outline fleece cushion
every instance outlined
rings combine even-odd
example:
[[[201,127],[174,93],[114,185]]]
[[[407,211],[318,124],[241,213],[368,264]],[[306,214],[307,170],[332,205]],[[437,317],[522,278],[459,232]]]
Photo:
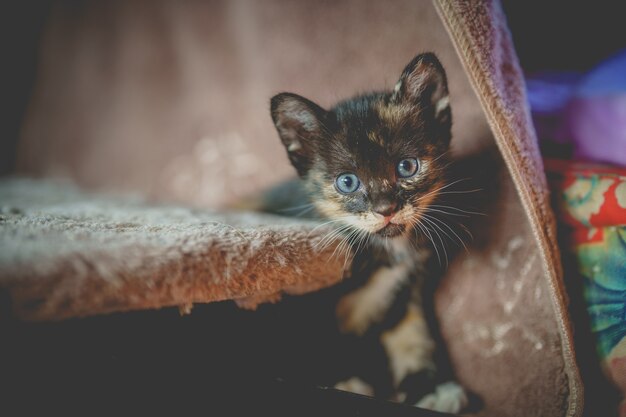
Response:
[[[282,291],[295,294],[322,288],[338,281],[349,262],[336,248],[336,241],[320,242],[330,230],[308,222],[281,219],[257,214],[220,214],[180,206],[148,205],[140,200],[88,195],[67,184],[16,179],[0,181],[0,289],[8,292],[13,316],[25,320],[54,320],[98,314],[179,305],[182,312],[190,312],[193,303],[234,299],[244,307],[253,308],[261,301],[278,301]]]

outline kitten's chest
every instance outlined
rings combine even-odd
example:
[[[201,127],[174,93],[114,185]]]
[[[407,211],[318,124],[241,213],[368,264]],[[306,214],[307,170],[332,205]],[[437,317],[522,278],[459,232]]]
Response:
[[[337,314],[339,325],[342,331],[359,335],[363,334],[375,323],[382,321],[388,312],[394,308],[394,304],[410,302],[410,298],[405,295],[412,293],[415,285],[420,285],[420,279],[422,268],[428,253],[417,250],[407,241],[403,242],[399,240],[385,246],[384,250],[374,248],[359,259],[362,264],[357,266],[354,278],[358,284],[342,296],[337,305]]]

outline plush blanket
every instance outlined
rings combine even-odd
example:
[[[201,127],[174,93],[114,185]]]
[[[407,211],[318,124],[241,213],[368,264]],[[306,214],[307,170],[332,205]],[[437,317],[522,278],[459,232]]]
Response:
[[[343,252],[335,251],[338,242],[322,240],[329,230],[313,223],[248,213],[226,215],[177,206],[149,205],[139,199],[126,199],[89,195],[70,185],[22,179],[0,180],[0,289],[8,292],[12,314],[24,320],[52,320],[113,312],[174,306],[180,306],[182,312],[190,312],[193,303],[235,299],[242,307],[253,308],[261,301],[278,301],[282,292],[295,294],[322,288],[338,281],[350,263]]]

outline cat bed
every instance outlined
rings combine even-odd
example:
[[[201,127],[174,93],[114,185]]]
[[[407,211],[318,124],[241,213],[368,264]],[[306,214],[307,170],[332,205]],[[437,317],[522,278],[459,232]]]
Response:
[[[307,3],[262,2],[240,7],[240,2],[177,3],[173,10],[159,3],[91,3],[86,8],[56,7],[43,35],[40,76],[24,123],[17,164],[22,172],[44,176],[66,175],[91,188],[140,188],[161,199],[177,199],[189,206],[217,207],[292,173],[284,155],[267,114],[267,99],[280,90],[293,90],[324,104],[376,85],[382,75],[394,80],[406,61],[422,49],[436,52],[448,72],[454,125],[452,145],[457,158],[487,157],[480,198],[486,214],[474,227],[475,239],[452,263],[439,288],[435,302],[442,330],[459,381],[483,400],[482,416],[579,416],[582,412],[583,391],[575,361],[555,229],[542,163],[528,111],[522,75],[501,8],[496,2],[435,0],[434,6],[425,2],[396,2],[394,7],[376,3],[342,3],[327,9]],[[310,291],[340,280],[350,260],[332,258],[332,247],[320,252],[309,250],[325,233],[314,224],[250,214],[222,213],[91,197],[51,185],[20,181],[4,183],[0,288],[9,295],[17,319],[52,320],[130,310],[177,306],[188,312],[193,303],[233,299],[250,308],[263,300],[278,301],[278,294]],[[119,36],[105,36],[113,26]],[[131,18],[111,22],[118,15]],[[322,61],[336,64],[327,70]]]
[[[88,195],[67,184],[22,179],[0,181],[0,249],[0,285],[9,291],[13,315],[24,320],[54,320],[115,312],[179,305],[182,313],[190,313],[193,303],[233,299],[244,308],[255,308],[259,302],[278,301],[282,292],[295,294],[316,290],[336,282],[344,276],[344,268],[350,261],[340,254],[333,255],[338,242],[320,242],[331,230],[311,223],[252,213],[226,215],[182,207],[149,205],[137,200]]]

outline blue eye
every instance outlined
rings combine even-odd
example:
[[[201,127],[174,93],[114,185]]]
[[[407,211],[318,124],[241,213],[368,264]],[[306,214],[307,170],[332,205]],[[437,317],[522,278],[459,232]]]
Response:
[[[335,181],[336,188],[342,193],[347,194],[355,192],[360,186],[360,181],[357,176],[351,173],[345,173],[338,176]]]
[[[400,161],[397,166],[397,171],[398,175],[402,178],[407,178],[411,177],[415,175],[419,169],[419,161],[415,158],[407,158]]]

